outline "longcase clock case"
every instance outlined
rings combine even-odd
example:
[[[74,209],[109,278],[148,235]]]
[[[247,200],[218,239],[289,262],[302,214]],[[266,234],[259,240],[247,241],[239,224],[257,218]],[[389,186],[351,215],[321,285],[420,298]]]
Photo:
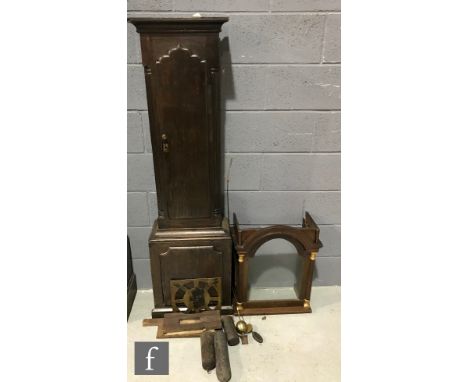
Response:
[[[232,245],[227,218],[223,217],[224,205],[220,133],[220,90],[219,33],[226,18],[129,18],[140,34],[142,55],[145,77],[158,204],[158,215],[149,240],[151,269],[155,306],[152,317],[159,317],[174,310],[171,299],[170,280],[222,277],[222,308],[228,312],[232,307],[231,295]]]

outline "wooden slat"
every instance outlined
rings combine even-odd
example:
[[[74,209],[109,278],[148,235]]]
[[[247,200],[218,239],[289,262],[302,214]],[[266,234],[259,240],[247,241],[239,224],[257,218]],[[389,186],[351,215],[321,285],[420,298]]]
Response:
[[[272,307],[266,308],[268,307],[258,308],[246,308],[242,309],[241,313],[243,316],[256,315],[265,315],[286,314],[307,313],[311,313],[311,307],[307,308],[300,306],[294,307],[293,305],[289,307]]]
[[[161,318],[154,318],[150,319],[143,319],[143,323],[142,321],[143,327],[154,326],[160,326],[162,322],[163,319]]]
[[[179,313],[175,313],[165,314],[164,318],[158,327],[157,338],[182,338],[199,337],[201,333],[207,330],[221,329],[222,328],[219,310],[213,310],[200,313],[187,314]]]
[[[183,331],[170,333],[165,333],[164,330],[163,326],[158,326],[158,329],[156,338],[160,339],[171,338],[191,338],[200,337],[201,333],[202,333],[206,330],[203,329],[199,330]]]

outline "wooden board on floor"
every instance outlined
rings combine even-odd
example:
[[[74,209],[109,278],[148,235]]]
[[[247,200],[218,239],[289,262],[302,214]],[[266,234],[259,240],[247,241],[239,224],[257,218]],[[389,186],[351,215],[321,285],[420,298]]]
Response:
[[[170,313],[165,315],[161,325],[158,326],[157,338],[184,338],[199,337],[202,332],[206,330],[213,330],[222,328],[219,309],[200,313],[187,314],[179,313]]]
[[[163,319],[161,318],[152,318],[150,319],[143,319],[143,327],[154,326],[161,326]]]

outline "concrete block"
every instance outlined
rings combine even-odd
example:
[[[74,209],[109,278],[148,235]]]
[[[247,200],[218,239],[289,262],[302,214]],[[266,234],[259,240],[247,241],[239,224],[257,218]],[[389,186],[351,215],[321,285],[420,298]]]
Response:
[[[262,163],[262,154],[227,154],[225,157],[225,177],[230,176],[230,182],[229,186],[230,190],[259,190],[262,170],[261,171]],[[230,171],[228,173],[231,160],[232,160],[232,165]]]
[[[139,34],[136,31],[136,27],[132,24],[128,23],[127,26],[127,63],[141,63],[141,51]]]
[[[149,226],[149,214],[148,207],[147,196],[145,192],[127,192],[127,226]]]
[[[318,257],[341,257],[341,225],[319,225],[320,231],[320,239],[323,243],[323,247],[319,250]]]
[[[144,140],[145,151],[148,153],[152,153],[152,147],[151,142],[150,129],[148,113],[147,111],[143,111],[141,112],[140,112],[142,123],[142,125]]]
[[[309,197],[303,199],[304,203],[304,210],[309,212],[313,217],[317,224],[340,224],[341,220],[341,196],[340,192],[325,191],[323,192],[310,192]]]
[[[341,285],[341,257],[318,257],[316,261],[316,265],[313,278],[312,289],[312,295],[314,286],[322,286]]]
[[[127,187],[128,191],[155,191],[155,184],[153,162],[151,154],[127,154]]]
[[[323,152],[340,151],[340,112],[227,112],[225,123],[225,147],[227,152]]]
[[[127,0],[127,10],[130,11],[138,10],[149,11],[172,11],[172,0]]]
[[[340,154],[265,154],[263,158],[262,180],[261,187],[262,190],[284,190],[307,191],[340,190]]]
[[[223,83],[222,86],[222,96],[227,110],[241,110],[264,109],[265,103],[265,94],[266,68],[262,66],[224,66],[222,72]]]
[[[273,66],[268,68],[266,80],[266,99],[265,103],[267,109],[340,109],[340,66]],[[245,85],[242,83],[239,87]]]
[[[148,241],[151,231],[151,227],[127,227],[127,233],[130,239],[132,254],[133,259],[149,259],[149,250]]]
[[[143,68],[139,65],[127,65],[127,109],[132,110],[147,110],[146,89]]]
[[[137,112],[127,112],[127,153],[140,153],[144,152],[144,142],[143,133],[140,114]]]
[[[227,11],[267,11],[269,8],[269,0],[199,0],[174,0],[174,11],[192,11],[197,12],[206,11],[210,12]]]
[[[340,112],[227,112],[225,123],[225,147],[227,152],[327,152],[340,151]]]
[[[327,20],[326,20],[324,40],[323,57],[323,62],[327,63],[334,62],[341,62],[341,14],[332,14],[327,16]]]
[[[297,224],[300,222],[302,210],[302,202],[295,193],[289,192],[263,192],[241,191],[231,191],[229,194],[230,213],[236,213],[240,224]]]
[[[152,285],[150,265],[150,259],[133,259],[133,266],[137,281],[137,289],[152,289]]]
[[[149,192],[148,195],[149,215],[150,221],[150,225],[151,227],[156,219],[157,219],[158,215],[158,211],[157,194],[154,192]]]
[[[271,10],[274,11],[336,11],[340,10],[340,0],[271,0]]]
[[[229,32],[230,50],[232,63],[317,63],[321,61],[321,55],[324,25],[326,16],[317,14],[307,15],[253,15],[231,16],[229,23]]]
[[[256,224],[260,225],[281,224],[290,224],[294,225],[301,224],[304,209],[310,212],[317,224],[340,224],[340,196],[339,192],[287,191],[278,192],[270,191],[231,191],[229,194],[231,214],[235,212],[237,214],[240,224]]]
[[[223,71],[223,96],[227,110],[300,109],[312,109],[327,110],[340,108],[340,66],[277,66],[247,65],[235,66],[225,67]]]

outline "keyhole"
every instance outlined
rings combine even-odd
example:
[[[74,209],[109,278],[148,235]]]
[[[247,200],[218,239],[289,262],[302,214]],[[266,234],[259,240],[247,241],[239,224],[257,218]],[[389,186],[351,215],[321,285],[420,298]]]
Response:
[[[165,152],[169,152],[169,145],[167,141],[167,137],[166,134],[162,134],[161,139],[162,137],[162,151]]]

